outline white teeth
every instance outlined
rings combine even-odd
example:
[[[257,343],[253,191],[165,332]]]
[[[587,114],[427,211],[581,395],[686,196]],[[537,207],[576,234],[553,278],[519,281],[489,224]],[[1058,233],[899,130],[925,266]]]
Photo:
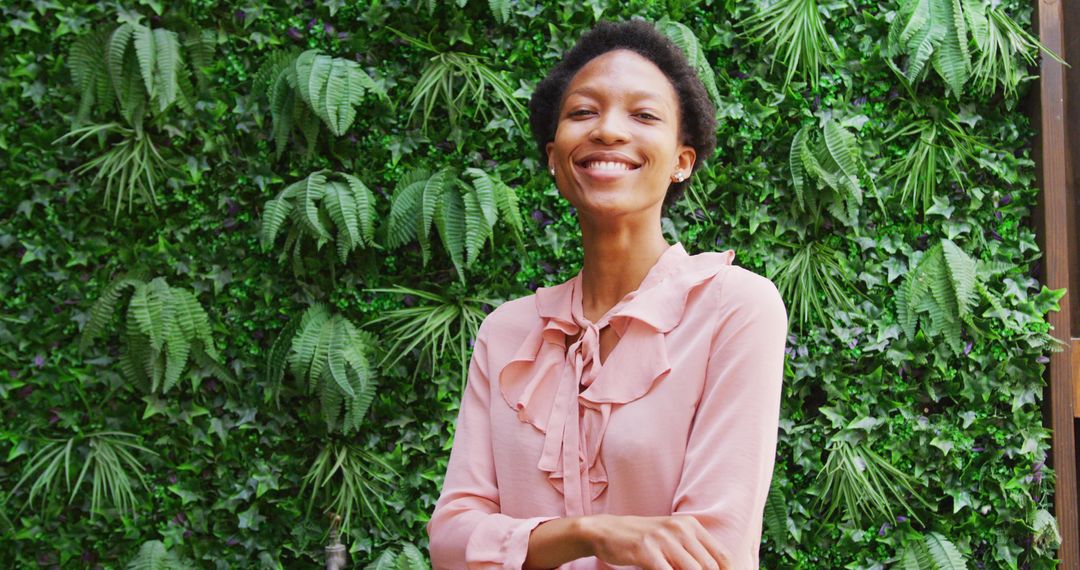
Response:
[[[585,164],[587,169],[610,170],[630,170],[632,169],[631,165],[622,162],[606,161],[591,161]]]

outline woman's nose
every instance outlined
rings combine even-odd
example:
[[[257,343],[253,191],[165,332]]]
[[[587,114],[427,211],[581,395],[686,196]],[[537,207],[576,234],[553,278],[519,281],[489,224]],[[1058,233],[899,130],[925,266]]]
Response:
[[[626,142],[629,138],[629,134],[624,120],[619,117],[617,113],[602,113],[595,122],[593,130],[590,134],[590,138],[595,142],[608,145],[620,142]]]

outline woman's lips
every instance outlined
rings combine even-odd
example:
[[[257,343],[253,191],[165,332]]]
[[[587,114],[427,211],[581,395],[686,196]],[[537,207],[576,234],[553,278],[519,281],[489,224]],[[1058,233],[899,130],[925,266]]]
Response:
[[[585,177],[599,181],[611,181],[621,179],[636,172],[641,167],[619,161],[607,161],[591,160],[574,164],[574,169]]]

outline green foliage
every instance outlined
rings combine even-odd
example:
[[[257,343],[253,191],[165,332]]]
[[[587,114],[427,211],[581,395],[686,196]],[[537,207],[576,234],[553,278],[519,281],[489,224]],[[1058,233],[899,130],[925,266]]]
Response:
[[[338,257],[345,264],[350,253],[358,247],[366,247],[374,244],[374,227],[376,212],[374,195],[360,179],[349,174],[321,170],[312,173],[305,179],[289,185],[265,204],[260,236],[264,249],[271,250],[287,219],[291,224],[281,256],[291,252],[295,259],[304,255],[301,245],[303,237],[315,240],[317,251],[329,242],[334,240]],[[332,234],[329,228],[334,228],[336,235]],[[332,181],[331,176],[341,179]]]
[[[927,251],[899,289],[896,298],[898,317],[907,338],[914,338],[917,325],[921,320],[923,333],[931,337],[940,337],[955,351],[959,352],[962,347],[963,324],[974,326],[973,318],[978,284],[975,262],[951,240],[944,239]]]
[[[406,543],[399,552],[389,549],[382,552],[379,557],[365,567],[365,570],[429,570],[429,567],[424,556],[416,546],[412,544]]]
[[[858,143],[854,135],[830,118],[824,121],[819,141],[815,144],[810,137],[810,125],[805,126],[797,132],[792,141],[789,153],[789,163],[798,206],[819,219],[822,204],[833,217],[850,227],[857,227],[857,217],[864,195],[861,179],[870,180]],[[808,192],[807,180],[817,181],[818,189]]]
[[[828,507],[823,517],[827,520],[842,510],[845,520],[859,524],[869,519],[871,524],[896,520],[894,505],[908,505],[908,495],[913,497],[926,506],[930,506],[913,488],[915,481],[909,476],[895,467],[867,446],[837,441],[828,450],[828,458],[819,477],[824,480],[820,503]]]
[[[120,277],[108,287],[92,308],[90,319],[80,341],[80,346],[86,347],[103,332],[125,290],[129,288],[133,291],[127,308],[125,337],[127,341],[127,352],[121,357],[121,368],[130,380],[144,386],[149,383],[149,392],[167,392],[179,382],[191,361],[210,368],[221,379],[230,380],[232,375],[220,365],[221,357],[214,345],[208,316],[193,294],[185,289],[170,287],[164,278],[159,277],[147,282],[138,278]]]
[[[60,142],[70,137],[76,137],[71,146],[77,146],[88,138],[96,136],[103,145],[108,144],[108,150],[76,168],[73,173],[80,175],[90,171],[96,171],[92,184],[104,183],[104,207],[109,210],[111,201],[115,199],[113,222],[117,221],[125,199],[128,205],[127,214],[132,215],[136,194],[141,202],[153,208],[157,203],[156,186],[163,178],[168,168],[168,163],[158,151],[150,136],[144,131],[126,128],[117,123],[89,125],[74,129],[55,142]],[[119,135],[119,142],[106,143],[109,134]]]
[[[305,386],[308,392],[319,397],[323,418],[329,430],[347,433],[358,431],[375,397],[376,380],[375,373],[369,361],[376,340],[374,336],[358,329],[342,315],[333,314],[323,305],[315,305],[304,312],[296,327],[286,327],[285,334],[278,337],[272,350],[268,378],[273,394],[284,373],[284,363],[288,363],[291,374]],[[280,358],[284,346],[291,347],[284,361]]]
[[[848,272],[844,266],[844,258],[840,253],[824,242],[812,241],[797,247],[791,257],[781,262],[770,276],[788,307],[794,323],[804,326],[812,321],[823,324],[828,323],[832,314],[838,310],[852,309],[852,301],[845,292]]]
[[[466,269],[476,260],[483,245],[492,236],[495,223],[501,218],[508,223],[516,240],[521,243],[523,225],[515,191],[495,176],[477,168],[467,168],[466,173],[474,180],[471,186],[466,185],[452,168],[445,168],[433,173],[425,169],[416,169],[401,178],[394,192],[387,231],[387,245],[392,248],[399,247],[415,239],[420,243],[424,265],[430,261],[431,249],[429,237],[433,223],[463,283]]]
[[[526,113],[525,107],[516,97],[513,89],[502,76],[488,65],[486,58],[458,51],[440,51],[433,45],[395,30],[397,34],[410,44],[432,53],[409,97],[410,112],[409,121],[413,120],[418,110],[421,111],[421,130],[429,132],[429,122],[437,109],[447,112],[450,128],[455,131],[459,126],[462,117],[488,119],[493,115],[489,95],[504,108],[520,131],[526,131],[521,120]]]
[[[823,67],[831,67],[830,57],[838,59],[842,54],[834,39],[825,29],[817,0],[777,0],[764,9],[747,18],[740,24],[743,29],[742,36],[754,40],[761,40],[772,49],[769,72],[779,61],[785,69],[784,88],[797,76],[816,86]]]
[[[280,157],[287,145],[288,137],[293,130],[300,130],[307,143],[307,154],[312,154],[318,135],[318,125],[314,118],[320,119],[334,136],[343,136],[356,120],[356,107],[362,104],[367,95],[374,94],[385,99],[387,93],[355,61],[323,54],[313,48],[300,53],[280,52],[268,58],[255,76],[254,87],[257,93],[267,93],[273,125],[272,135],[276,145],[276,157]]]
[[[1040,50],[1055,60],[1065,65],[1065,61],[1007,15],[1000,5],[984,0],[963,0],[965,17],[978,52],[972,71],[973,90],[977,93],[989,96],[999,85],[1008,100],[1015,100],[1018,95],[1017,89],[1022,82],[1037,77],[1026,72],[1026,67],[1036,65],[1036,56]]]
[[[106,512],[104,506],[112,506],[120,515],[134,515],[138,502],[132,482],[134,478],[145,490],[147,486],[143,465],[135,455],[140,454],[155,454],[150,450],[131,441],[138,436],[126,432],[108,431],[73,436],[65,439],[50,439],[30,459],[12,493],[30,483],[26,501],[27,507],[40,497],[41,507],[45,508],[63,492],[69,493],[68,504],[72,503],[80,494],[84,481],[90,481],[89,511],[92,516]]]
[[[931,532],[921,537],[921,541],[914,541],[909,543],[900,558],[900,567],[904,570],[968,570],[967,559],[960,552],[955,545],[939,533]]]
[[[361,511],[373,519],[378,526],[386,528],[380,514],[388,488],[396,474],[393,468],[376,454],[355,445],[330,442],[322,449],[304,477],[301,492],[309,491],[308,513],[317,500],[326,507],[325,511],[342,516],[342,530],[347,531]]]
[[[886,57],[907,56],[906,68],[901,75],[910,83],[916,83],[924,78],[929,68],[933,67],[954,96],[959,97],[971,74],[971,57],[968,47],[967,26],[962,6],[962,0],[906,0],[901,2],[900,11],[890,27]]]
[[[128,563],[127,570],[178,570],[192,567],[174,553],[169,551],[161,541],[152,540],[143,543],[135,557]]]
[[[929,208],[937,194],[939,171],[944,170],[946,175],[959,185],[964,186],[963,168],[974,161],[977,150],[985,146],[979,141],[965,132],[964,128],[953,118],[945,118],[914,121],[896,130],[886,141],[891,141],[898,138],[914,139],[913,143],[899,160],[895,161],[884,173],[884,178],[899,185],[901,203],[910,201],[912,207]]]
[[[722,102],[712,65],[701,46],[700,41],[694,31],[684,24],[669,19],[665,18],[655,23],[658,29],[671,39],[673,43],[683,50],[690,64],[698,73],[711,99],[715,105],[720,106]]]
[[[499,304],[494,300],[461,295],[452,289],[447,295],[400,286],[385,289],[373,289],[372,292],[411,295],[428,302],[416,306],[390,310],[371,321],[372,325],[387,323],[385,333],[389,340],[389,347],[381,365],[390,368],[412,351],[418,348],[421,357],[418,362],[428,362],[433,372],[447,350],[451,351],[454,361],[460,365],[461,385],[465,383],[471,345],[486,314],[483,309],[484,303],[493,306]],[[414,370],[414,375],[419,369],[419,364]]]

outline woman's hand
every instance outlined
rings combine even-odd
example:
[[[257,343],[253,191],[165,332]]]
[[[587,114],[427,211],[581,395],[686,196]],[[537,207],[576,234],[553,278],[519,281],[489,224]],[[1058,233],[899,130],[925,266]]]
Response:
[[[727,562],[718,543],[695,517],[687,515],[661,516],[653,517],[606,515],[594,515],[581,520],[585,536],[595,556],[608,564],[637,566],[645,570],[728,570]]]

